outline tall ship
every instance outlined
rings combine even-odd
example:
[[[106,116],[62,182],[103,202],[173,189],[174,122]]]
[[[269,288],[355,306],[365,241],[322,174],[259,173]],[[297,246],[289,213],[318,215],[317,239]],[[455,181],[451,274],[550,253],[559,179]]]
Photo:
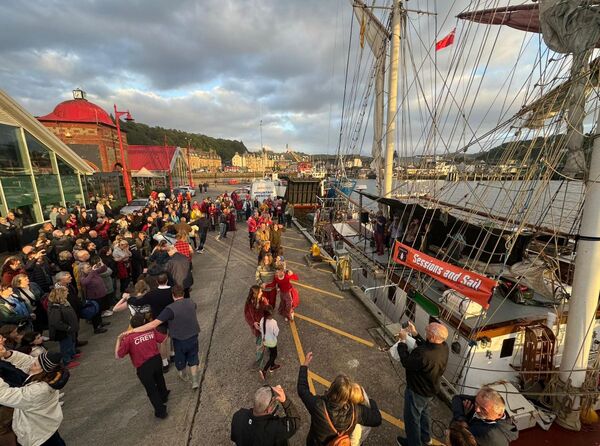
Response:
[[[462,393],[475,394],[481,386],[491,385],[504,395],[509,413],[519,429],[557,425],[576,431],[593,419],[599,406],[600,326],[598,307],[600,288],[600,134],[599,81],[600,7],[596,1],[545,0],[508,6],[500,1],[440,2],[394,0],[391,6],[350,0],[355,19],[348,48],[344,107],[338,152],[340,159],[356,151],[369,135],[377,188],[350,187],[342,166],[323,197],[313,222],[314,238],[343,269],[339,277],[380,321],[378,335],[390,344],[404,321],[413,321],[420,333],[432,319],[443,323],[449,330],[450,357],[442,388],[447,397]],[[480,162],[511,166],[516,175],[489,168],[483,181],[456,174],[451,182],[436,176],[473,168]],[[387,251],[374,252],[373,242],[378,210],[386,220]],[[435,169],[425,181],[404,175],[403,159],[410,159],[411,169]]]

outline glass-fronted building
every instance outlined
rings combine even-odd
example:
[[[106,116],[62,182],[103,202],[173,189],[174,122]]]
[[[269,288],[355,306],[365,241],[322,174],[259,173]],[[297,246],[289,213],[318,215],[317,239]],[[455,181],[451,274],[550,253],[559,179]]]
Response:
[[[0,215],[5,216],[10,210],[19,212],[25,226],[41,223],[46,220],[53,205],[69,206],[76,204],[85,205],[84,181],[83,176],[93,174],[93,169],[50,131],[4,92],[0,89]]]

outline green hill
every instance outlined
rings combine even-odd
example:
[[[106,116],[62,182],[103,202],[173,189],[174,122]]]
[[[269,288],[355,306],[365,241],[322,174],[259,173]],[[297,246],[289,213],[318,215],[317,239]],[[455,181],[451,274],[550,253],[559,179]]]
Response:
[[[218,138],[214,138],[209,136],[172,129],[166,129],[159,126],[152,127],[142,123],[132,122],[125,122],[120,125],[127,133],[127,140],[129,144],[138,145],[161,145],[165,144],[165,135],[167,144],[183,147],[187,147],[189,139],[191,147],[207,151],[212,148],[220,155],[223,161],[227,161],[231,159],[236,152],[241,153],[247,152],[247,148],[242,141],[230,140]]]

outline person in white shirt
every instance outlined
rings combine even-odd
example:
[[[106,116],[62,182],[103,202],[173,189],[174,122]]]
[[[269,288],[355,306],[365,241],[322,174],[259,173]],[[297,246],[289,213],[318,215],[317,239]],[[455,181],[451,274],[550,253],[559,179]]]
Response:
[[[269,352],[269,358],[262,370],[259,370],[260,377],[264,382],[267,371],[272,372],[281,367],[280,365],[275,363],[277,356],[277,338],[279,331],[277,322],[273,317],[273,310],[272,306],[267,306],[264,311],[264,315],[256,327],[261,333],[263,345]]]

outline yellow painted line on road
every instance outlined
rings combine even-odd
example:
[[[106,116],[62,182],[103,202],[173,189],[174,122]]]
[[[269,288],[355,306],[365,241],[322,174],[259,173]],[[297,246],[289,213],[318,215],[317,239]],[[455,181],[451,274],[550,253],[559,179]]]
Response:
[[[291,331],[294,341],[298,356],[299,362],[300,364],[304,364],[305,356],[298,332],[294,321],[290,321],[290,327]],[[309,374],[308,379],[309,389],[313,395],[316,394],[315,388],[314,387],[314,383]]]
[[[288,246],[284,245],[281,246],[285,249],[288,249],[298,251],[306,254],[307,253],[309,252],[309,248],[302,249]]]
[[[340,299],[344,299],[344,296],[314,287],[298,282],[294,282],[294,284],[299,286],[303,288],[309,289],[320,293],[334,297]]]
[[[319,268],[313,268],[307,265],[302,263],[289,260],[286,260],[287,265],[288,264],[292,264],[304,267],[309,269],[318,271],[330,274],[333,272],[331,270],[327,270]]]
[[[281,236],[286,239],[296,240],[301,241],[306,241],[306,239],[302,238],[300,238],[288,236],[284,234]]]
[[[374,347],[375,345],[373,342],[366,340],[351,334],[332,326],[300,314],[296,312],[293,314],[298,318],[333,332],[340,335],[348,338],[357,342],[365,345],[369,347]]]

